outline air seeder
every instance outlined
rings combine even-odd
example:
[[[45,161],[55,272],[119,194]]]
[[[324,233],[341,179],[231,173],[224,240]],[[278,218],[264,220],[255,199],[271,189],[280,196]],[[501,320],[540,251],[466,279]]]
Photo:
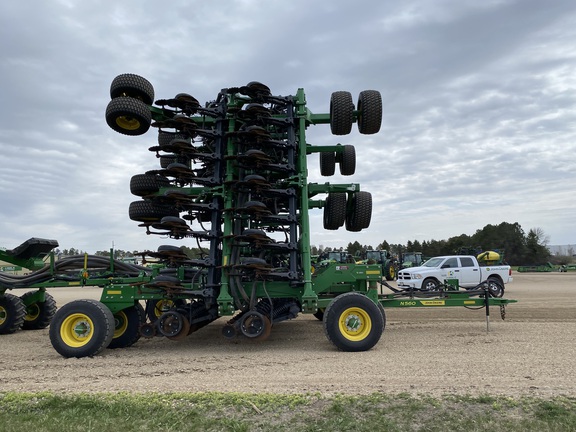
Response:
[[[354,175],[357,157],[353,145],[314,146],[306,141],[306,129],[312,125],[329,124],[333,135],[347,135],[355,122],[361,134],[377,134],[382,120],[381,94],[373,90],[361,91],[355,107],[351,93],[339,90],[331,95],[329,114],[313,114],[308,108],[303,88],[290,96],[275,96],[265,84],[254,82],[221,90],[214,100],[201,105],[192,95],[181,93],[172,98],[155,100],[153,86],[141,76],[123,73],[112,81],[106,115],[107,125],[121,134],[135,136],[145,134],[151,126],[158,129],[158,143],[149,149],[158,159],[159,168],[131,177],[130,192],[140,198],[129,205],[129,216],[150,234],[189,241],[203,252],[201,258],[191,259],[177,246],[168,245],[141,254],[155,262],[148,266],[121,265],[111,258],[107,264],[87,256],[83,263],[76,259],[79,275],[74,284],[103,286],[101,301],[78,300],[65,304],[53,317],[49,333],[53,347],[65,357],[93,356],[103,349],[132,346],[140,337],[164,336],[176,341],[221,317],[229,317],[222,327],[223,336],[265,340],[275,324],[307,312],[323,320],[327,337],[340,351],[366,351],[378,343],[386,323],[384,304],[399,307],[431,305],[420,301],[400,302],[398,296],[414,297],[415,293],[378,294],[383,275],[379,264],[333,263],[314,264],[311,259],[309,211],[323,208],[323,226],[329,230],[344,228],[355,233],[369,227],[372,211],[372,196],[357,184],[308,183],[307,155],[319,153],[321,175],[332,176],[338,164],[341,175]],[[435,293],[448,306],[505,304],[507,300],[482,298],[482,291],[462,293],[447,290]],[[35,287],[64,286],[56,263],[50,264],[51,280],[36,283]],[[3,291],[20,286],[6,284],[0,287],[0,301],[7,296]]]

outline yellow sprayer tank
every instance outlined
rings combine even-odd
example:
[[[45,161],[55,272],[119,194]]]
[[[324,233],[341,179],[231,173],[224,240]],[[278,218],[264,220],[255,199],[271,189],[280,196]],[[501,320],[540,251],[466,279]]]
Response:
[[[477,260],[482,263],[491,263],[498,262],[500,259],[500,254],[496,252],[492,251],[481,252],[477,257]]]

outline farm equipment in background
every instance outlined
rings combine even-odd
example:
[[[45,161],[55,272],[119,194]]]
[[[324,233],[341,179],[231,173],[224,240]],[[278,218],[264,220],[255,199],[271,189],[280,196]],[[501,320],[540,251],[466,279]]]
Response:
[[[399,269],[399,265],[398,261],[391,253],[386,250],[365,250],[360,253],[360,262],[367,264],[379,264],[381,267],[382,274],[387,281],[392,281],[397,279],[397,274]]]
[[[520,272],[552,272],[558,269],[555,266],[549,262],[543,265],[528,265],[518,266],[517,271]]]
[[[488,251],[483,250],[481,247],[461,247],[457,252],[458,255],[475,255],[478,261],[481,266],[493,266],[507,264],[504,258],[505,254],[504,249],[495,249]]]
[[[364,351],[372,348],[379,341],[386,323],[385,307],[485,306],[494,305],[504,306],[515,301],[490,297],[486,288],[466,292],[445,288],[436,291],[396,290],[391,294],[379,294],[379,284],[384,286],[381,264],[359,264],[345,256],[346,263],[324,260],[322,265],[312,266],[309,211],[322,208],[324,229],[358,232],[369,227],[372,213],[372,197],[357,184],[307,183],[307,156],[319,152],[321,176],[331,176],[337,163],[342,175],[353,175],[356,167],[355,149],[352,145],[314,146],[306,141],[306,129],[312,125],[329,124],[333,135],[347,135],[355,122],[361,135],[378,133],[382,119],[382,101],[379,91],[362,90],[355,107],[349,92],[338,91],[331,94],[329,114],[313,114],[308,108],[303,88],[289,96],[273,95],[268,87],[258,82],[222,89],[213,100],[202,105],[192,96],[183,92],[169,99],[155,100],[152,84],[138,75],[124,74],[113,79],[105,116],[107,124],[122,135],[137,136],[146,133],[151,126],[158,129],[157,144],[148,148],[160,166],[131,178],[129,191],[139,199],[130,204],[127,215],[150,235],[193,241],[202,252],[200,258],[189,258],[179,246],[167,245],[142,253],[142,266],[116,261],[112,250],[109,258],[87,254],[54,261],[26,276],[32,279],[0,278],[0,333],[16,332],[26,316],[22,299],[5,291],[33,287],[38,294],[36,316],[42,316],[42,325],[53,311],[47,300],[46,288],[78,286],[101,286],[101,300],[81,299],[64,304],[51,318],[49,334],[53,348],[64,357],[91,357],[106,348],[128,348],[142,338],[161,336],[177,341],[222,317],[229,317],[222,327],[222,336],[266,340],[275,324],[307,313],[322,319],[327,339],[342,351]]]
[[[423,257],[421,252],[406,252],[401,255],[400,269],[402,269],[421,266],[425,260]]]
[[[356,261],[352,255],[344,251],[327,251],[322,253],[317,257],[316,262],[317,264],[340,263],[356,263]]]

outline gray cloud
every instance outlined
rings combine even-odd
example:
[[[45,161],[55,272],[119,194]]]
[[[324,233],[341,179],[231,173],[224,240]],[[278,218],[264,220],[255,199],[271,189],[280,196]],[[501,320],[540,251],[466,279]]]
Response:
[[[358,158],[357,175],[350,177],[335,176],[329,180],[338,183],[358,183],[373,194],[374,206],[371,228],[360,233],[323,231],[321,210],[312,211],[313,243],[339,247],[356,240],[364,244],[447,238],[464,233],[469,234],[489,223],[519,222],[525,230],[541,226],[553,244],[576,244],[574,229],[576,160],[574,149],[576,112],[575,35],[576,5],[569,1],[373,1],[324,3],[234,0],[219,8],[207,2],[172,1],[170,7],[148,0],[135,5],[97,1],[38,2],[32,10],[20,2],[0,3],[0,90],[3,98],[0,107],[0,246],[13,247],[31,236],[57,238],[63,248],[73,247],[91,252],[115,246],[127,250],[154,249],[157,245],[174,241],[148,236],[126,214],[132,200],[128,186],[131,176],[156,167],[158,162],[146,149],[156,141],[154,130],[141,137],[124,137],[110,130],[103,119],[111,80],[120,73],[137,73],[152,81],[158,98],[185,91],[204,101],[213,99],[220,89],[257,80],[268,84],[274,93],[288,95],[303,87],[312,112],[328,112],[331,91],[348,90],[354,95],[367,88],[380,90],[384,100],[384,123],[379,135],[364,136],[355,131],[347,137],[331,137],[328,126],[311,126],[307,134],[311,144],[355,144]],[[310,157],[310,182],[328,181],[319,175],[317,154]]]

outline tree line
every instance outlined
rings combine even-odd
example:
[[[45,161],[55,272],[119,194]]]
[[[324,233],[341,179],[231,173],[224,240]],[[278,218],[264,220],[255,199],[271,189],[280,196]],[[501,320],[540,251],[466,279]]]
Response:
[[[547,263],[552,257],[547,246],[549,240],[542,229],[538,228],[530,229],[526,234],[519,223],[511,223],[503,222],[498,225],[487,225],[483,228],[478,230],[472,235],[463,234],[445,240],[415,241],[409,241],[405,244],[391,244],[384,240],[374,248],[370,246],[362,245],[358,242],[349,243],[346,249],[348,253],[355,255],[357,251],[376,249],[386,250],[398,257],[407,252],[420,252],[426,257],[455,254],[465,251],[494,251],[499,252],[506,262],[511,265],[539,265]]]
[[[339,248],[353,255],[359,254],[365,250],[386,250],[400,258],[404,252],[420,252],[426,257],[455,254],[465,251],[495,251],[501,253],[508,264],[513,265],[539,265],[544,264],[551,260],[551,255],[547,247],[548,239],[543,230],[539,228],[532,228],[526,234],[519,223],[511,223],[503,222],[498,225],[488,225],[471,235],[462,234],[445,240],[409,241],[405,244],[390,244],[385,240],[374,247],[370,245],[362,245],[357,241],[348,243],[347,247]],[[201,258],[206,252],[199,249],[182,246],[182,250],[191,258]],[[138,256],[139,252],[135,251],[114,250],[114,259],[121,259]],[[66,256],[83,254],[83,251],[72,248],[56,252]],[[311,246],[311,253],[316,256],[324,251],[334,249]],[[95,255],[109,256],[111,251],[97,251]],[[558,264],[565,264],[569,263],[559,261]]]

